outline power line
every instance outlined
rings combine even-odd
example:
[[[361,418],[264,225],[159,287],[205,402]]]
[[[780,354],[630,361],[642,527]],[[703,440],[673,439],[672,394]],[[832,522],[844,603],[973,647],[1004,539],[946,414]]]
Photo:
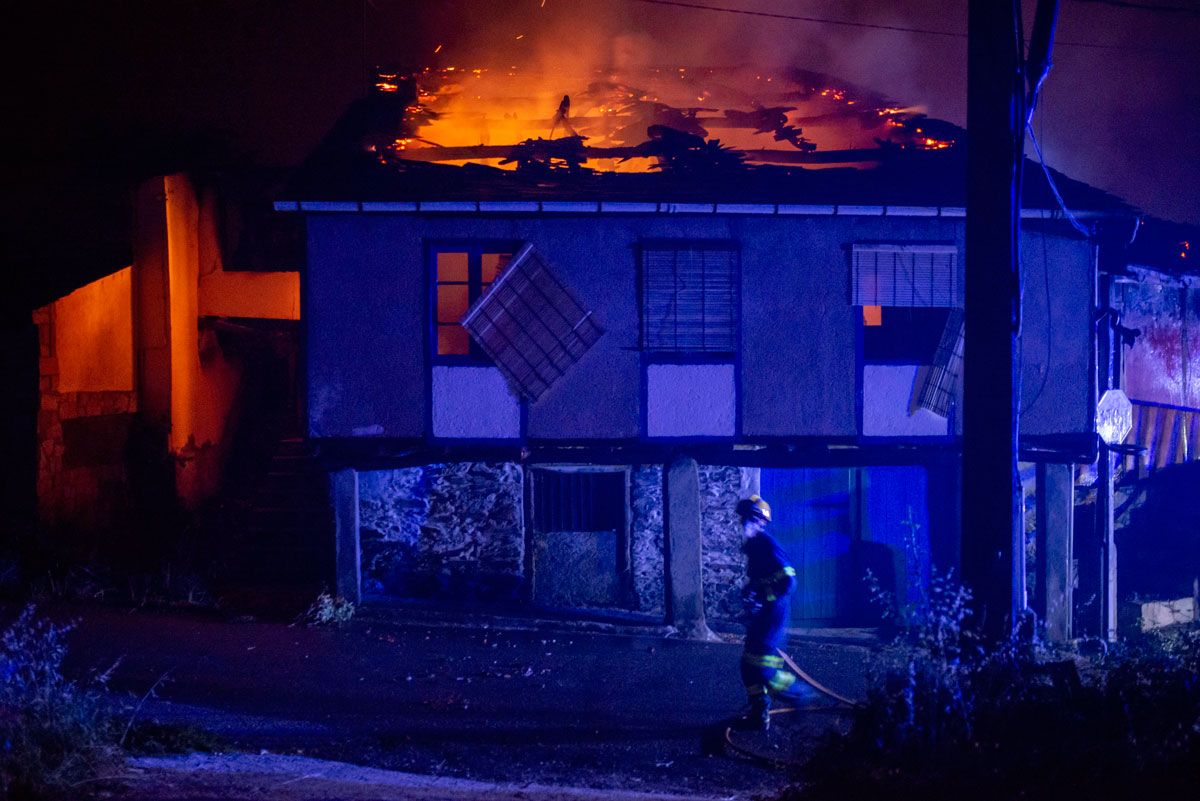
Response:
[[[893,25],[889,25],[788,14],[686,2],[682,0],[633,0],[637,2],[655,5],[765,18],[839,26],[919,34],[951,38],[966,39],[968,34],[962,32],[949,31]],[[1055,47],[1072,47],[1129,52],[1151,53],[1171,55],[1192,55],[1188,52],[1153,48],[1140,48],[1117,44],[1109,44],[1055,40]]]
[[[789,20],[850,27],[875,29],[959,38],[967,38],[965,33],[887,25],[786,14],[684,2],[673,0],[636,0],[636,1],[650,4],[720,12],[750,16]]]
[[[1131,2],[1124,0],[1076,0],[1076,2],[1087,2],[1099,5],[1106,5],[1118,8],[1167,13],[1200,16],[1200,8],[1179,6],[1167,6],[1147,3]]]

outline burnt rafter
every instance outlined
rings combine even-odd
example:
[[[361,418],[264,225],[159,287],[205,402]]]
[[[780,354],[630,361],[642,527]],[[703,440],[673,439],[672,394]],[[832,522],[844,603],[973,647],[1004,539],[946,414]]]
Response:
[[[516,164],[518,171],[534,171],[547,172],[562,169],[572,172],[587,171],[581,165],[588,159],[587,149],[583,144],[585,137],[574,135],[553,139],[530,139],[508,149],[508,154],[500,160],[501,165]]]
[[[881,161],[898,151],[947,150],[962,140],[962,130],[867,90],[817,73],[799,71],[770,75],[746,68],[716,69],[665,67],[575,75],[528,73],[514,66],[501,69],[428,68],[412,77],[417,91],[389,153],[383,153],[383,161],[474,162],[524,170],[579,172],[586,161],[596,171],[639,172],[667,169],[722,169],[741,164],[862,164]]]

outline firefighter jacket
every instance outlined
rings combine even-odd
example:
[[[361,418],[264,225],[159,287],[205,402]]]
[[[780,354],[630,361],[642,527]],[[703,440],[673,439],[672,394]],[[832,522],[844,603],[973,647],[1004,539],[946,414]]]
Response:
[[[789,608],[789,598],[796,586],[796,571],[775,539],[765,533],[760,533],[745,541],[743,548],[747,558],[747,578],[746,595],[751,609],[744,649],[749,654],[774,654],[776,649],[782,646],[785,637]]]

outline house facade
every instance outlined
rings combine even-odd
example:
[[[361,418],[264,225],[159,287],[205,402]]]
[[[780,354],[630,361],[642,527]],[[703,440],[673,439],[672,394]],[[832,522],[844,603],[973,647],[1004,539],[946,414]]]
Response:
[[[792,609],[797,626],[864,624],[876,619],[863,578],[867,570],[903,597],[957,562],[964,213],[962,207],[793,202],[667,202],[650,196],[582,199],[578,191],[553,195],[486,201],[458,198],[281,200],[276,209],[303,214],[309,238],[304,307],[309,438],[334,476],[339,592],[353,598],[473,600],[662,620],[685,629],[735,622],[740,610],[741,536],[732,509],[738,498],[759,491],[775,509],[774,531],[797,563],[804,589]],[[1071,463],[1094,453],[1095,363],[1092,315],[1096,299],[1095,246],[1056,223],[1037,223],[1023,234],[1025,282],[1051,292],[1026,291],[1022,343],[1022,445],[1039,459]]]

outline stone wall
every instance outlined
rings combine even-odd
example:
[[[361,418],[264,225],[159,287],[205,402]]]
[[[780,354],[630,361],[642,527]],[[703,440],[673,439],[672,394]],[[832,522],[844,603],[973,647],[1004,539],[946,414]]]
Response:
[[[658,465],[634,466],[631,476],[631,488],[632,540],[631,545],[634,591],[638,611],[661,615],[665,615],[665,585],[664,581],[662,467]]]
[[[126,461],[129,432],[136,406],[136,397],[133,391],[59,392],[59,371],[54,339],[54,306],[50,305],[35,312],[33,318],[39,333],[39,409],[37,431],[39,445],[37,491],[39,520],[44,528],[81,534],[106,532],[126,522],[129,512],[129,491]]]
[[[701,503],[703,547],[702,560],[706,616],[713,620],[728,622],[738,621],[742,613],[741,588],[745,581],[744,556],[741,549],[742,541],[741,527],[735,509],[741,494],[743,479],[741,468],[716,465],[701,465],[699,472]]]
[[[734,508],[742,493],[743,477],[741,468],[702,464],[699,469],[702,524],[702,562],[706,616],[729,623],[738,619],[742,612],[741,587],[744,582],[744,557],[741,551],[741,532]],[[632,545],[634,588],[639,611],[665,614],[664,578],[662,468],[657,465],[635,467],[632,474]]]
[[[360,514],[363,585],[365,594],[418,598],[437,597],[454,600],[517,600],[523,592],[525,551],[522,513],[524,484],[522,469],[518,464],[469,462],[360,473]]]
[[[363,583],[365,594],[402,597],[495,600],[520,600],[526,587],[523,511],[524,479],[520,466],[512,463],[457,463],[360,473],[360,513]],[[703,573],[706,614],[718,621],[736,621],[741,613],[740,590],[745,578],[740,529],[734,509],[744,483],[741,469],[734,467],[701,465],[700,480],[703,538]],[[634,611],[663,616],[666,610],[663,541],[662,466],[638,465],[631,470],[631,558]]]

